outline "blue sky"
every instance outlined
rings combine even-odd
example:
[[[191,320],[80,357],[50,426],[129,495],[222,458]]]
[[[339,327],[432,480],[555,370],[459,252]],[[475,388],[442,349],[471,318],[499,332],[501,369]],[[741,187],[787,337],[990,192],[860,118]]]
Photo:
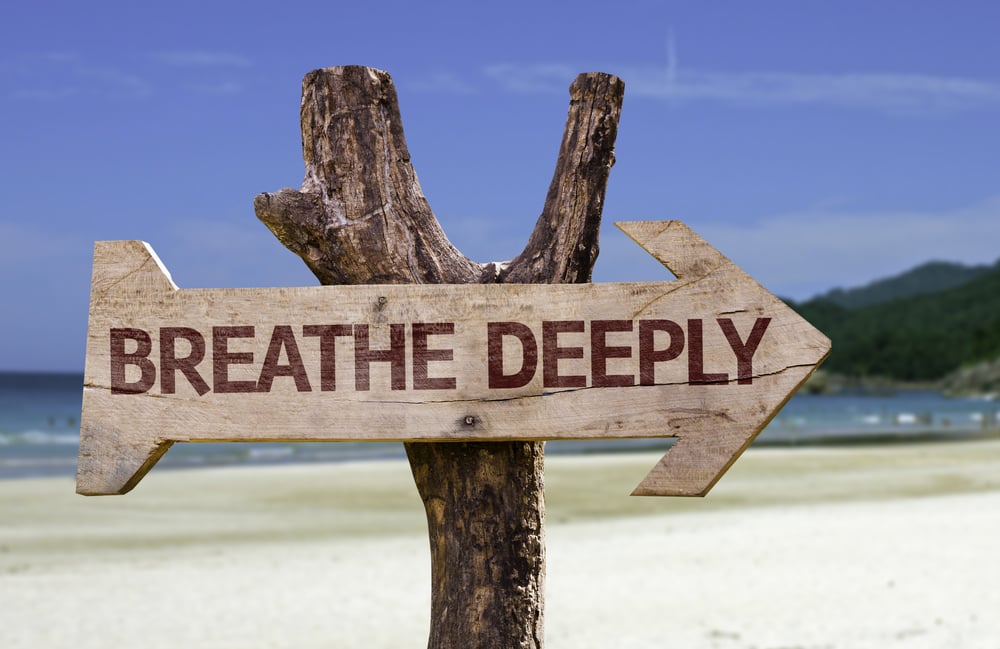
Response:
[[[0,370],[82,370],[92,246],[99,239],[144,239],[152,244],[180,287],[311,285],[316,280],[255,218],[253,195],[302,183],[298,109],[301,77],[318,66],[362,64],[390,71],[397,86],[408,144],[425,193],[449,236],[468,256],[483,261],[507,259],[520,251],[544,202],[565,120],[568,86],[578,72],[597,70],[619,75],[627,84],[595,281],[658,279],[668,275],[611,226],[614,220],[681,218],[775,293],[801,299],[836,286],[855,286],[934,258],[983,263],[1000,258],[1000,6],[990,2],[839,1],[483,3],[355,2],[38,2],[5,6],[0,32],[0,274],[4,304],[0,327]]]

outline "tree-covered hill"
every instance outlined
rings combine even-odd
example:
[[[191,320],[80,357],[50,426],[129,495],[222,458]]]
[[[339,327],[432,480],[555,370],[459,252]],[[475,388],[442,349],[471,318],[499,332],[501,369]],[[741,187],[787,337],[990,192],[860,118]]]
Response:
[[[824,296],[791,306],[832,339],[832,353],[824,365],[824,370],[857,377],[881,377],[906,381],[927,381],[939,379],[960,367],[1000,358],[1000,263],[960,285],[940,291],[892,299],[850,309]]]
[[[854,309],[902,298],[939,292],[960,286],[997,268],[997,266],[982,265],[968,266],[954,262],[930,261],[898,275],[874,281],[864,286],[848,289],[837,288],[812,299],[817,300],[825,300],[849,309]]]

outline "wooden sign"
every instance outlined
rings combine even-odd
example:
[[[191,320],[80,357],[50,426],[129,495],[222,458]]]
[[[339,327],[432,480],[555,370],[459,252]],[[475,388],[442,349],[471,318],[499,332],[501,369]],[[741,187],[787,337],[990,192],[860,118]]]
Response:
[[[677,437],[677,442],[633,492],[640,495],[704,495],[829,352],[829,340],[679,221],[617,223],[618,227],[676,274],[677,281],[557,285],[375,285],[253,289],[178,289],[150,247],[140,241],[108,241],[95,244],[77,488],[82,495],[127,493],[175,442],[264,441],[473,441]]]

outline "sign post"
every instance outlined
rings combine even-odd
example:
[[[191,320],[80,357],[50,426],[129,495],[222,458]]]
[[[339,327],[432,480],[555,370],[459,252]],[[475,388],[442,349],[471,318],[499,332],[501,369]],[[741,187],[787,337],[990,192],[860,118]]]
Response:
[[[567,438],[677,437],[678,441],[633,492],[642,495],[704,495],[828,352],[830,342],[683,224],[676,221],[621,223],[619,227],[678,276],[676,281],[590,285],[624,87],[620,79],[601,73],[581,74],[570,87],[571,102],[556,168],[541,214],[522,254],[505,263],[476,263],[449,243],[419,187],[404,137],[395,90],[387,72],[354,66],[314,70],[303,79],[301,122],[306,175],[300,190],[285,189],[255,197],[255,212],[284,245],[301,257],[323,284],[342,286],[269,289],[178,289],[149,246],[137,241],[99,242],[95,248],[77,491],[95,495],[127,492],[177,442],[299,440],[402,440],[426,511],[431,551],[432,604],[429,648],[539,649],[543,646],[544,572],[543,440]]]
[[[449,442],[613,438],[676,437],[678,441],[633,493],[644,495],[704,495],[829,351],[827,339],[687,227],[678,221],[618,223],[619,227],[678,276],[676,281],[599,284],[370,285],[259,289],[178,289],[150,247],[139,241],[99,242],[95,247],[78,491],[90,495],[128,492],[174,442],[265,441],[360,441]]]

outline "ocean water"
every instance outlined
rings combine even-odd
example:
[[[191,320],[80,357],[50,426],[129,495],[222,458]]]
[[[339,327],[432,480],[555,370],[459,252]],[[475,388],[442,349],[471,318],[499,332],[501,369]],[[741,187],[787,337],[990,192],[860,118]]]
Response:
[[[930,391],[900,391],[884,395],[795,395],[761,434],[755,444],[807,444],[922,439],[942,439],[1000,435],[1000,401],[977,399],[952,399]],[[82,374],[20,373],[0,372],[0,479],[48,475],[75,476],[79,439],[79,424],[82,396]],[[221,443],[217,444],[175,444],[157,465],[157,470],[188,467],[303,462],[328,462],[405,456],[401,443]],[[671,440],[570,440],[547,443],[548,453],[574,453],[649,448],[667,449]]]
[[[0,372],[0,479],[39,476],[75,476],[79,447],[79,422],[82,404],[83,374]],[[286,462],[327,462],[369,458],[406,457],[402,445],[396,443],[201,443],[197,444],[175,444],[156,466],[157,470],[181,468]]]
[[[72,475],[75,470],[75,456],[79,442],[79,421],[82,397],[82,375],[68,374],[14,373],[0,372],[0,478],[54,474]]]

